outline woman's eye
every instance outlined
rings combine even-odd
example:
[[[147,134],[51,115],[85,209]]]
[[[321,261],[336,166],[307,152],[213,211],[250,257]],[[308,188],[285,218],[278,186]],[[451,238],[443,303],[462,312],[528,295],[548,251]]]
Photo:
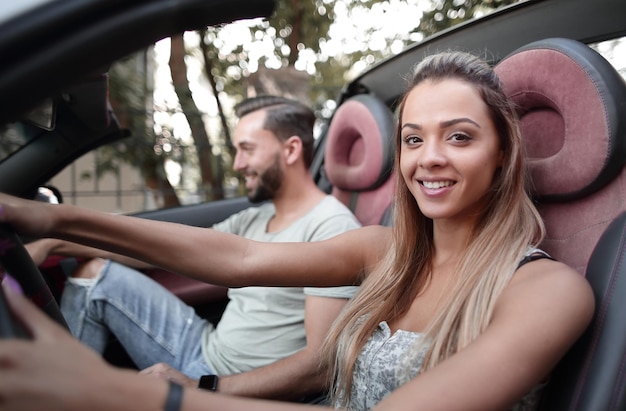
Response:
[[[462,133],[455,133],[451,135],[450,139],[456,142],[465,142],[471,140],[471,138],[469,135]]]
[[[418,136],[412,135],[404,138],[404,142],[409,145],[413,145],[418,144],[422,141],[421,140]]]

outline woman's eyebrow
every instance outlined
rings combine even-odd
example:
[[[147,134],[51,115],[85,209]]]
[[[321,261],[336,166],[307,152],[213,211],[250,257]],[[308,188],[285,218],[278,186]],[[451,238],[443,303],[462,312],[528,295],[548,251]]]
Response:
[[[464,118],[459,118],[443,121],[439,125],[443,128],[447,127],[460,123],[469,123],[474,125],[480,129],[480,125],[476,122],[475,121],[470,119],[471,118],[462,117]]]
[[[457,118],[440,122],[440,127],[445,128],[461,123],[469,123],[474,125],[480,129],[480,124],[469,118],[463,117],[461,118]],[[408,128],[418,130],[422,129],[421,125],[414,123],[406,123],[402,125],[401,129]]]
[[[404,129],[406,127],[414,129],[421,130],[421,126],[417,124],[413,123],[406,123],[402,125],[401,129]]]

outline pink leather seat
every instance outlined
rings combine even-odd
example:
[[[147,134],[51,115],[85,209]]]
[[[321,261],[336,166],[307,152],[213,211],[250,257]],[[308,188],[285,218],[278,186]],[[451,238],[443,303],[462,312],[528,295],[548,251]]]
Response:
[[[393,181],[391,177],[394,160],[394,141],[395,123],[393,115],[387,106],[373,95],[363,94],[352,97],[339,106],[332,118],[329,126],[325,151],[325,169],[328,179],[333,186],[331,193],[350,208],[362,225],[381,224],[389,224],[383,219],[391,206],[393,191]]]
[[[508,93],[518,105],[531,179],[531,190],[546,224],[547,236],[541,247],[557,259],[566,263],[585,275],[594,289],[596,300],[596,314],[590,327],[559,365],[551,377],[544,396],[541,410],[605,411],[626,409],[626,117],[626,83],[605,59],[586,45],[571,40],[554,38],[533,43],[521,48],[497,64],[496,69]]]

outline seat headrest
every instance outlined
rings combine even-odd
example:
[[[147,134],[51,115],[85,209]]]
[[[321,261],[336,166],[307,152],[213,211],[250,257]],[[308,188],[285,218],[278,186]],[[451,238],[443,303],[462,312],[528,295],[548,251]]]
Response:
[[[584,197],[600,189],[621,171],[626,161],[626,120],[622,114],[626,108],[626,84],[613,67],[599,54],[584,44],[568,39],[552,38],[531,43],[517,50],[496,65],[495,70],[503,83],[505,91],[518,106],[534,197],[542,201],[569,201]]]
[[[373,190],[386,181],[390,174],[394,164],[393,140],[395,123],[393,114],[385,104],[372,95],[363,94],[352,97],[339,106],[332,118],[328,129],[325,156],[325,168],[328,179],[336,187],[343,190],[358,191]]]

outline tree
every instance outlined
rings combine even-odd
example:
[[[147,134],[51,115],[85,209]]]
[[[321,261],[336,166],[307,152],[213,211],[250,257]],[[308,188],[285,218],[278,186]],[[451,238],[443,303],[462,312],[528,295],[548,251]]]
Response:
[[[215,178],[213,167],[214,159],[212,147],[209,138],[201,113],[193,99],[189,84],[187,77],[187,67],[185,63],[185,58],[186,54],[183,35],[179,35],[171,38],[171,48],[169,65],[171,72],[173,84],[182,110],[186,117],[191,129],[191,135],[193,139],[197,155],[200,172],[202,191],[206,200],[214,200],[223,198],[222,182],[220,178]]]

